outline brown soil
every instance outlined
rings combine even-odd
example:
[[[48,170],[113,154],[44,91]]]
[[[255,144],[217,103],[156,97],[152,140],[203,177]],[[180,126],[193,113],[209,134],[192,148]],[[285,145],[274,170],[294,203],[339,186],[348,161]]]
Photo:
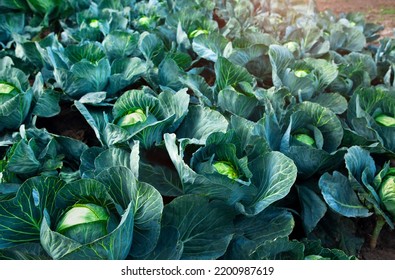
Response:
[[[51,133],[58,135],[66,136],[72,138],[79,140],[91,146],[96,146],[100,145],[92,129],[88,124],[83,116],[79,113],[75,107],[70,107],[70,104],[63,104],[60,114],[50,118],[38,118],[36,124],[38,128],[45,128]]]
[[[377,241],[377,245],[375,249],[371,249],[369,245],[370,237],[374,227],[375,223],[374,217],[366,219],[361,219],[357,224],[358,227],[357,234],[365,238],[365,242],[357,258],[364,260],[395,260],[395,231],[390,229],[390,227],[386,224],[380,233],[379,237]]]
[[[353,0],[316,0],[317,8],[321,11],[328,9],[336,13],[358,12],[365,13],[366,21],[382,25],[386,28],[381,32],[381,36],[388,37],[394,37],[395,21],[395,0],[361,0],[357,1]]]

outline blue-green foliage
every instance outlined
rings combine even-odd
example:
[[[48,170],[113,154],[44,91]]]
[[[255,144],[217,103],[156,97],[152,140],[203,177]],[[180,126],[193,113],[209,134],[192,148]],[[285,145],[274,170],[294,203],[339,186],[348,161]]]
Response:
[[[376,42],[381,26],[367,23],[359,13],[337,16],[328,11],[320,13],[310,9],[304,15],[276,0],[277,12],[266,6],[256,6],[256,1],[168,0],[146,1],[124,0],[85,0],[81,1],[15,0],[0,3],[0,259],[351,259],[361,249],[362,239],[354,235],[352,218],[366,218],[374,215],[393,228],[395,201],[394,169],[395,145],[395,40],[388,37]],[[85,213],[86,222],[80,217],[77,224],[70,226],[70,216],[80,211]],[[94,211],[101,213],[96,221],[89,220]],[[77,120],[63,118],[68,114],[77,116]]]

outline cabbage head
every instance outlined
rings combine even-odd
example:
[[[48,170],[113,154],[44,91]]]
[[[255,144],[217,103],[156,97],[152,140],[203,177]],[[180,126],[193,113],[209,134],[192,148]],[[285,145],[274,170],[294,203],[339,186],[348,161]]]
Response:
[[[384,178],[380,186],[379,193],[380,198],[382,203],[387,211],[390,213],[393,218],[395,218],[395,168],[390,168],[388,172]]]

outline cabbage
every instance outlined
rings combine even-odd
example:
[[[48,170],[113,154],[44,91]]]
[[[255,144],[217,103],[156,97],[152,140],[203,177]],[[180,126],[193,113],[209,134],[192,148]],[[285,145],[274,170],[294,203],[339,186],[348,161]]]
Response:
[[[229,178],[233,180],[238,178],[239,176],[233,165],[231,163],[224,161],[221,161],[214,163],[213,166],[217,172],[228,177]]]
[[[306,77],[309,73],[307,71],[303,70],[296,70],[294,73],[296,77],[303,78],[301,77]]]
[[[69,210],[64,214],[57,225],[56,231],[70,238],[75,240],[80,243],[88,243],[109,233],[107,226],[110,220],[110,216],[108,212],[104,207],[91,203],[85,204],[76,204]]]
[[[294,137],[298,141],[310,146],[314,146],[315,144],[315,140],[313,138],[306,134],[301,133],[299,134],[295,134]]]
[[[2,82],[0,82],[0,94],[10,94],[15,88],[15,87],[9,84]]]
[[[375,121],[379,124],[383,126],[390,127],[395,127],[395,118],[387,115],[385,114],[379,114],[375,119]]]
[[[117,123],[117,125],[122,126],[120,127],[125,127],[133,125],[139,122],[143,123],[144,122],[147,120],[147,117],[143,111],[144,110],[138,109],[133,112],[125,115],[126,116],[121,117]]]
[[[89,26],[93,28],[98,28],[99,26],[99,21],[96,19],[92,19],[91,21],[90,19]]]
[[[386,176],[384,177],[382,182],[380,186],[379,195],[384,206],[386,210],[390,213],[393,218],[395,218],[395,168],[390,168],[390,169]]]
[[[12,85],[7,83],[1,82],[0,83],[0,101],[3,103],[13,98],[19,91]]]

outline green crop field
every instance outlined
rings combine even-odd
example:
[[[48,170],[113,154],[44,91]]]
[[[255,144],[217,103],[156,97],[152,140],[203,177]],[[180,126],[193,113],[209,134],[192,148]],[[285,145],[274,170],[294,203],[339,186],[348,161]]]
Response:
[[[0,259],[38,259],[81,260],[85,259],[176,260],[277,260],[281,259],[302,260],[322,259],[351,260],[363,258],[362,249],[392,249],[393,244],[379,241],[394,228],[395,211],[395,39],[379,35],[384,26],[367,21],[365,15],[357,12],[337,14],[328,10],[319,12],[314,5],[294,6],[288,1],[210,0],[115,0],[53,0],[0,0]],[[395,9],[386,9],[381,14],[393,14]]]

